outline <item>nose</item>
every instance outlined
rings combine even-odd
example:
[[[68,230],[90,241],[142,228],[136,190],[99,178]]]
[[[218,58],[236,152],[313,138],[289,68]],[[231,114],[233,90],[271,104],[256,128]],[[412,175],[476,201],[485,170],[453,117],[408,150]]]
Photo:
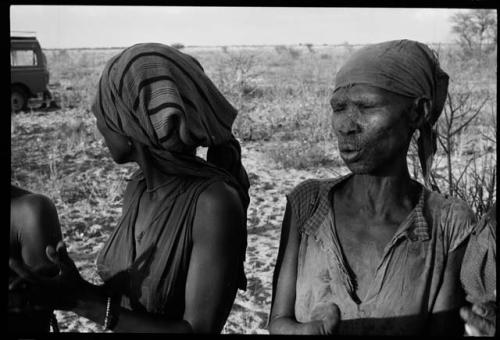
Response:
[[[334,125],[335,129],[339,134],[346,135],[350,135],[361,132],[361,126],[358,121],[359,113],[355,111],[357,110],[349,107],[345,112],[345,113],[334,118]]]

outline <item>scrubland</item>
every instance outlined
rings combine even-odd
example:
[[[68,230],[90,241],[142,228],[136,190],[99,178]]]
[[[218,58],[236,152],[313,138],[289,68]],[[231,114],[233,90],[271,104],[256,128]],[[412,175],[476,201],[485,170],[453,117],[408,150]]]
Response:
[[[233,131],[242,144],[243,161],[251,181],[251,201],[248,211],[248,245],[245,267],[248,280],[248,289],[238,295],[223,333],[265,333],[271,298],[271,281],[279,244],[280,228],[286,202],[286,194],[296,185],[307,178],[328,178],[348,173],[336,150],[336,140],[331,127],[329,100],[333,88],[335,73],[345,59],[358,47],[347,44],[340,46],[186,47],[183,51],[197,58],[213,81],[239,111]],[[118,49],[46,50],[51,79],[61,96],[61,109],[50,111],[33,110],[11,115],[11,182],[27,189],[47,195],[56,203],[67,248],[84,277],[94,282],[100,282],[95,270],[95,260],[99,250],[115,226],[121,213],[121,203],[127,177],[137,168],[134,164],[118,165],[113,162],[95,126],[95,120],[90,109],[98,80],[105,63]],[[440,141],[433,169],[433,181],[440,191],[465,199],[479,216],[496,198],[496,53],[479,60],[465,60],[459,57],[454,45],[436,45],[443,68],[450,74],[450,95],[439,123]],[[87,332],[102,331],[99,326],[70,312],[56,311],[62,331]],[[421,180],[416,151],[412,145],[408,157],[411,174]]]

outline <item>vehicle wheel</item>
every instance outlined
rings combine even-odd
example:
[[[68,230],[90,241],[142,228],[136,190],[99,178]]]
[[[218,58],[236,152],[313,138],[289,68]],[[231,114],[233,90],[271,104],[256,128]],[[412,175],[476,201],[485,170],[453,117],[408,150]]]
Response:
[[[11,88],[11,110],[14,112],[18,112],[27,108],[27,94],[21,87],[15,86]]]

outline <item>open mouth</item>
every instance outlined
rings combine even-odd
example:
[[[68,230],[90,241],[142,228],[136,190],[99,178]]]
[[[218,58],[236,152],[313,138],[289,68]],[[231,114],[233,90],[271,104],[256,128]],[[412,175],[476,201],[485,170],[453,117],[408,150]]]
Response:
[[[360,157],[362,149],[357,149],[351,148],[345,147],[347,148],[341,148],[340,150],[340,154],[342,159],[347,162],[351,162],[356,160]]]

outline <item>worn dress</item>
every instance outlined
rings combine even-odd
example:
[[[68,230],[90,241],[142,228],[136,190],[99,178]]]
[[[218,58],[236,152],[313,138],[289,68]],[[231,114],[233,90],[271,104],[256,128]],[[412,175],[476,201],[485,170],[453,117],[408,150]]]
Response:
[[[356,295],[354,278],[349,271],[338,237],[332,198],[337,185],[352,175],[348,175],[340,178],[327,180],[308,180],[300,184],[287,196],[292,212],[292,217],[298,227],[300,240],[298,260],[295,308],[295,318],[302,323],[311,321],[312,311],[320,303],[336,303],[341,312],[340,334],[418,334],[427,329],[429,317],[434,310],[434,305],[441,288],[448,255],[467,240],[474,224],[474,214],[461,200],[448,199],[438,193],[429,191],[423,187],[417,204],[400,226],[385,248],[383,257],[376,270],[376,276],[369,289],[365,300],[360,302]],[[461,306],[448,306],[452,309]]]

